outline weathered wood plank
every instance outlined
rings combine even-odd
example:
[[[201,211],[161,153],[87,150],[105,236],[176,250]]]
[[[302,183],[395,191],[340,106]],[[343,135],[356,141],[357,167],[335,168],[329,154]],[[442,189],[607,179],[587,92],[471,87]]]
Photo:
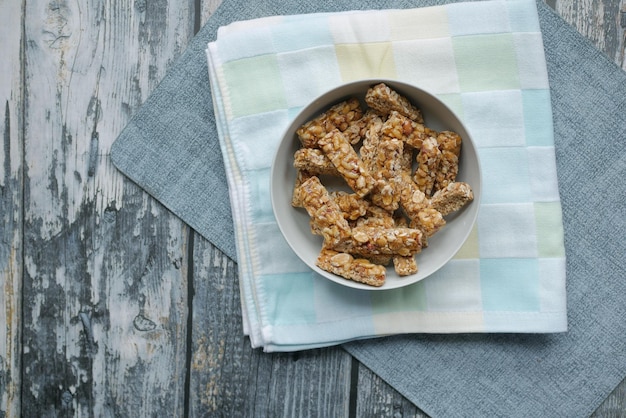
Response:
[[[195,234],[193,283],[194,295],[192,305],[193,315],[189,396],[189,416],[269,416],[273,417],[318,416],[347,416],[350,400],[351,356],[339,348],[315,350],[294,354],[268,354],[251,348],[249,340],[243,336],[243,330],[237,271],[234,262],[226,257],[210,243]],[[222,0],[209,0],[201,2],[201,24],[205,23],[209,16],[220,4]]]
[[[624,60],[625,53],[626,21],[626,2],[622,0],[556,0],[554,8],[561,17],[573,26],[583,35],[592,41],[595,46],[606,54],[610,59],[626,70],[626,64]]]
[[[22,176],[23,172],[22,159],[21,110],[23,104],[22,67],[20,56],[22,48],[22,3],[15,2],[0,2],[0,14],[3,18],[3,23],[0,27],[0,49],[2,58],[0,62],[0,131],[2,135],[2,145],[0,151],[0,316],[3,325],[0,329],[0,416],[18,416],[21,405],[20,387],[21,383],[21,323],[22,233]]]
[[[427,418],[427,415],[404,397],[375,374],[365,367],[361,366],[359,369],[358,378],[357,406],[356,413],[356,417],[366,416]]]
[[[23,416],[181,416],[183,410],[187,324],[187,243],[189,228],[114,169],[108,157],[110,146],[135,111],[161,79],[170,64],[182,52],[193,33],[193,10],[188,3],[160,1],[110,2],[89,1],[85,3],[40,0],[26,3],[25,20],[26,105],[24,117],[25,200],[24,215],[24,327]]]
[[[196,236],[194,248],[194,282],[191,373],[189,393],[190,401],[190,416],[266,416],[270,417],[321,416],[347,416],[349,405],[351,357],[339,347],[291,354],[267,353],[251,349],[249,340],[243,336],[240,297],[235,263],[202,238]]]

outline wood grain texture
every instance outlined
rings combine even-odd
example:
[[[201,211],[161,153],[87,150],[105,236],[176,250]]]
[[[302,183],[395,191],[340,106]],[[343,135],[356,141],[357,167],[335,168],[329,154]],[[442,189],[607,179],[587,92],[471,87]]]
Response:
[[[357,417],[367,416],[419,418],[427,418],[427,415],[404,397],[375,374],[365,367],[360,366],[358,376],[357,406],[356,413]]]
[[[24,416],[180,416],[183,412],[187,324],[187,226],[114,169],[108,155],[110,146],[135,110],[146,99],[192,36],[193,10],[178,2],[37,1],[27,2],[23,18],[25,33],[24,70],[25,74],[24,155],[24,300],[22,410]]]
[[[626,1],[622,0],[556,0],[554,6],[558,14],[592,42],[598,49],[602,51],[613,61],[622,68],[626,69],[625,54],[626,24]]]
[[[22,8],[21,2],[0,2],[0,14],[3,20],[0,30],[2,57],[0,61],[0,130],[2,137],[0,151],[0,315],[3,320],[0,329],[0,416],[18,416],[21,408],[21,348],[22,242],[22,223],[23,209],[22,178],[23,172],[22,157],[23,153],[21,129],[22,124],[21,115],[24,102],[23,91],[21,58],[23,37],[21,24]]]
[[[349,405],[351,358],[343,349],[334,348],[289,354],[280,353],[270,354],[251,348],[249,340],[244,337],[236,265],[206,240],[196,237],[194,248],[194,293],[189,395],[190,401],[190,416],[294,417],[299,416],[317,417],[346,416]]]

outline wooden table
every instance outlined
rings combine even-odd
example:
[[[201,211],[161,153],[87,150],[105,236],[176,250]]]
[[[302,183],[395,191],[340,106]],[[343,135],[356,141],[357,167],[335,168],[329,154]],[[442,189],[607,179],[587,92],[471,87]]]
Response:
[[[0,417],[81,416],[97,417],[180,416],[425,416],[422,412],[339,347],[289,354],[265,354],[252,348],[243,335],[235,264],[113,167],[109,155],[112,143],[221,0],[104,2],[0,0],[0,104],[5,108],[0,123],[3,139],[0,155],[0,311],[7,326],[0,327]],[[546,1],[610,58],[625,69],[626,0],[550,0]],[[597,410],[596,416],[626,416],[626,379]]]

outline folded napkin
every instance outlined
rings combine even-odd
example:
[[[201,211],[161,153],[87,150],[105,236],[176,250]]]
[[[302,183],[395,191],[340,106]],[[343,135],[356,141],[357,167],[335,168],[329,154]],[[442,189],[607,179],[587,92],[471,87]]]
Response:
[[[518,332],[557,332],[566,330],[565,261],[561,212],[557,181],[548,78],[536,7],[534,0],[501,0],[398,10],[384,10],[280,16],[237,22],[219,29],[216,40],[208,45],[207,54],[215,113],[232,206],[243,310],[252,345],[271,351],[288,351],[336,344],[350,340],[401,333]],[[294,115],[305,105],[326,90],[352,80],[377,77],[407,81],[433,93],[449,105],[464,120],[476,143],[482,168],[483,192],[479,217],[473,233],[455,258],[433,275],[413,285],[399,289],[374,292],[349,289],[328,281],[304,265],[288,246],[275,223],[269,194],[270,168],[281,135]]]
[[[588,417],[626,375],[626,269],[625,252],[626,223],[618,217],[626,213],[624,177],[626,121],[626,74],[613,64],[542,1],[537,1],[550,81],[560,193],[562,200],[567,260],[568,332],[552,334],[466,334],[440,335],[415,334],[350,342],[341,346],[431,416]],[[451,0],[319,0],[312,2],[261,0],[224,0],[112,146],[111,156],[115,166],[233,259],[236,255],[226,176],[219,146],[207,74],[206,44],[216,38],[218,28],[234,21],[274,15],[384,8],[406,8],[455,2]]]

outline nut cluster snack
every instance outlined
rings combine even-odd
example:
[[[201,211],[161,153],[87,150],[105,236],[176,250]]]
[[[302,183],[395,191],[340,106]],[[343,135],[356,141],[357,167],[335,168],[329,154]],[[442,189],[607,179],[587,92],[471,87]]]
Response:
[[[472,188],[466,183],[456,181],[462,140],[457,133],[450,131],[438,132],[424,125],[421,111],[406,98],[382,82],[370,87],[364,98],[365,107],[354,97],[337,104],[300,127],[296,132],[302,147],[294,154],[294,166],[298,172],[292,199],[292,206],[304,208],[311,218],[311,232],[324,238],[316,264],[319,268],[350,280],[378,287],[385,283],[386,265],[392,265],[399,276],[417,274],[418,266],[414,256],[428,246],[428,239],[446,225],[445,216],[460,209],[473,199]],[[351,191],[328,191],[322,180],[329,176],[342,179]]]

